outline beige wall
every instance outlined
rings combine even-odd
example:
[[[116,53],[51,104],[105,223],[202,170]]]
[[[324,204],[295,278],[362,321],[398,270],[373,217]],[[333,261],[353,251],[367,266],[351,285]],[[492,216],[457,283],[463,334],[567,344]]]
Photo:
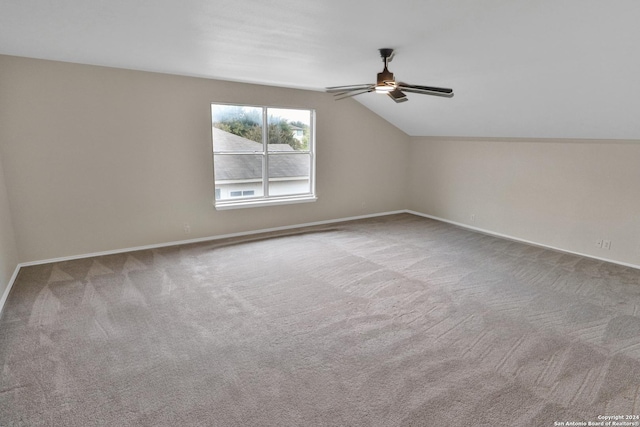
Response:
[[[10,208],[8,200],[4,173],[2,165],[2,156],[0,151],[0,310],[2,307],[2,298],[9,285],[9,282],[18,264],[18,252],[15,239]]]
[[[415,137],[411,143],[410,186],[409,208],[416,211],[513,237],[576,252],[640,266],[640,141],[583,141],[482,140]],[[595,243],[599,239],[609,239],[612,243],[610,250],[598,248]]]
[[[0,255],[0,286],[8,280],[16,261],[25,262],[196,238],[405,209],[410,209],[493,232],[598,257],[640,266],[640,141],[569,141],[485,139],[410,138],[353,100],[338,102],[322,93],[21,58],[0,55],[0,148],[5,178],[0,184]],[[319,200],[315,203],[216,212],[212,205],[213,191],[209,105],[211,101],[313,108],[317,109],[317,189]],[[597,239],[611,239],[611,250],[596,248]],[[6,200],[2,200],[5,182],[14,226],[12,231]],[[189,222],[192,232],[185,236],[183,223]]]
[[[0,56],[0,141],[6,175],[11,183],[7,188],[13,216],[21,262],[31,261],[296,224],[405,209],[409,137],[353,100],[337,102],[325,93],[235,83],[5,56]],[[210,102],[223,102],[313,108],[317,111],[317,202],[302,204],[216,212],[211,203],[214,196],[211,145]],[[191,234],[185,235],[182,228],[185,221],[191,224]]]

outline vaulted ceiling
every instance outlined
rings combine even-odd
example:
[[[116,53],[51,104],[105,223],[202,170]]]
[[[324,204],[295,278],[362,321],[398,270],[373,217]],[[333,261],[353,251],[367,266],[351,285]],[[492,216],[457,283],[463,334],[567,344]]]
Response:
[[[636,0],[407,0],[355,2],[340,0],[179,0],[28,0],[0,2],[0,54],[39,58],[323,91],[326,86],[374,82],[376,74],[383,69],[378,48],[391,47],[397,52],[389,67],[397,78],[407,83],[454,88],[455,95],[452,99],[410,94],[409,101],[398,105],[386,96],[370,93],[353,98],[411,135],[500,137],[640,139],[640,57],[637,46],[640,36],[640,3]]]

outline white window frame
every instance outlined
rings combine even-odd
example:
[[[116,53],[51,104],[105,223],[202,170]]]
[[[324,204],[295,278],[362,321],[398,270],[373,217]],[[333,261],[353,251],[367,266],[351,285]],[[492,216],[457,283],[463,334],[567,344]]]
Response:
[[[257,105],[213,102],[210,106],[219,105],[262,108],[262,151],[256,152],[232,152],[216,153],[220,155],[262,155],[263,163],[262,171],[263,189],[263,196],[247,197],[236,197],[232,199],[219,200],[214,197],[213,203],[216,210],[222,210],[301,203],[313,202],[317,200],[315,184],[315,172],[316,166],[315,155],[316,137],[315,133],[316,119],[315,109],[296,107]],[[269,109],[288,109],[310,111],[310,132],[308,152],[300,152],[296,155],[309,155],[309,173],[310,189],[309,193],[273,196],[269,196],[269,157],[275,155],[294,154],[290,152],[268,151],[268,110]],[[213,133],[211,134],[213,160],[216,155]],[[219,191],[216,188],[215,169],[213,174],[214,190]]]

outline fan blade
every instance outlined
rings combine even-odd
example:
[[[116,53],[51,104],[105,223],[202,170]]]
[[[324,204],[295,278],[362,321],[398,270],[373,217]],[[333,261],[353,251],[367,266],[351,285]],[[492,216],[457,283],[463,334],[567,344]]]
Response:
[[[333,93],[346,92],[354,90],[358,90],[367,89],[375,85],[371,84],[359,84],[357,85],[338,86],[332,87],[327,87],[326,90],[327,93]]]
[[[399,82],[398,85],[404,89],[414,89],[432,92],[439,92],[449,94],[453,93],[453,89],[447,88],[432,87],[428,86],[414,85],[402,82]]]
[[[343,90],[339,92],[331,92],[334,96],[338,97],[356,91],[373,91],[375,88],[374,84],[370,86],[365,86],[360,88]]]
[[[408,99],[406,96],[400,89],[397,88],[392,91],[387,93],[389,97],[390,97],[397,103],[408,101]]]
[[[419,89],[410,88],[403,86],[398,86],[401,87],[403,91],[411,93],[423,94],[428,95],[444,97],[448,98],[452,98],[454,95],[452,92],[450,93],[439,92],[435,91],[431,91]]]
[[[347,92],[339,93],[335,95],[335,100],[340,100],[355,96],[373,91],[374,89],[370,87],[367,87],[367,88],[359,90],[351,91]]]

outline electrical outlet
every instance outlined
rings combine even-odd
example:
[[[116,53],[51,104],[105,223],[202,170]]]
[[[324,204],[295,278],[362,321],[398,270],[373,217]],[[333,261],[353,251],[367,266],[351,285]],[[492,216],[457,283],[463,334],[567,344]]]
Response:
[[[601,239],[600,239],[596,241],[596,245],[598,248],[602,248],[603,244],[603,240]]]
[[[191,230],[190,225],[189,223],[185,223],[184,222],[183,227],[184,234],[190,234]]]
[[[471,223],[475,223],[476,217],[476,215],[475,214],[471,214],[470,217],[470,219]]]
[[[611,241],[609,240],[603,240],[602,244],[602,248],[605,249],[610,250],[611,248]]]

